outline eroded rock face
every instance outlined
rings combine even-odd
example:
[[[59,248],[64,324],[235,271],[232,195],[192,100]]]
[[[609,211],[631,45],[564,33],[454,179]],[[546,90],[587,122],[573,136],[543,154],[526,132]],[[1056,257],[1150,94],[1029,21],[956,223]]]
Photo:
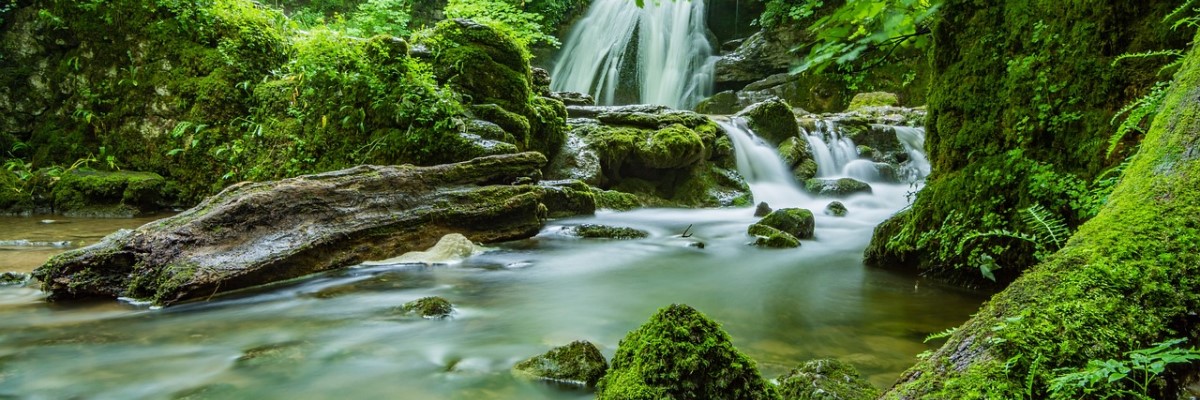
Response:
[[[480,158],[461,163],[426,167],[402,166],[361,166],[344,170],[277,181],[235,185],[176,216],[108,236],[98,244],[58,255],[33,272],[53,298],[93,297],[132,297],[167,304],[334,269],[430,247],[437,238],[456,231],[473,241],[485,243],[529,237],[538,233],[548,215],[589,214],[595,209],[592,194],[566,186],[534,185],[546,160],[541,154],[531,152]]]
[[[590,386],[594,386],[604,374],[608,367],[608,363],[594,344],[586,341],[576,341],[564,346],[557,347],[543,354],[530,358],[515,365],[512,370],[519,375],[539,379]]]

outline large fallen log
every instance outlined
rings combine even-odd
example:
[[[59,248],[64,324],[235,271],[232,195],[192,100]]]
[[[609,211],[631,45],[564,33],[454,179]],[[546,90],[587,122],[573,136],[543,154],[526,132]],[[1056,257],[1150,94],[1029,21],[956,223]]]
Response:
[[[589,214],[595,210],[591,193],[584,190],[535,184],[547,159],[537,152],[478,158],[467,162],[429,167],[399,166],[367,166],[277,181],[234,185],[184,213],[109,236],[97,244],[56,256],[33,273],[53,299],[87,297],[128,297],[148,300],[164,305],[352,265],[374,259],[382,259],[431,246],[446,233],[460,233],[477,242],[494,242],[535,236],[549,215]]]

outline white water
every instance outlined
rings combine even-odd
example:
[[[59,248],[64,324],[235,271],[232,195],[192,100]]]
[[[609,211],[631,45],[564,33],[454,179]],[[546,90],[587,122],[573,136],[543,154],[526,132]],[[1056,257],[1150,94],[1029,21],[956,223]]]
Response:
[[[893,128],[900,142],[906,150],[909,156],[909,160],[901,166],[900,174],[902,181],[909,182],[916,182],[924,179],[931,173],[931,166],[924,151],[925,131],[923,128],[896,126]]]
[[[647,1],[641,9],[631,0],[596,0],[591,5],[585,17],[576,24],[567,40],[552,72],[552,86],[555,91],[569,91],[592,94],[600,105],[612,105],[618,102],[618,89],[636,81],[639,96],[633,103],[659,104],[681,109],[691,107],[711,92],[715,59],[704,22],[705,5],[703,0]],[[630,51],[630,46],[636,34],[636,53]],[[624,71],[636,71],[636,76],[630,76]]]
[[[848,164],[858,159],[857,147],[851,139],[842,135],[836,124],[831,121],[816,121],[816,129],[812,132],[808,132],[802,128],[802,130],[818,165],[817,177],[834,177],[847,175],[843,171]]]
[[[740,118],[734,118],[729,121],[716,121],[727,133],[734,145],[735,155],[738,171],[749,185],[755,202],[765,202],[774,207],[779,207],[810,197],[800,190],[791,172],[784,163],[775,149],[755,136],[747,126],[745,120]]]

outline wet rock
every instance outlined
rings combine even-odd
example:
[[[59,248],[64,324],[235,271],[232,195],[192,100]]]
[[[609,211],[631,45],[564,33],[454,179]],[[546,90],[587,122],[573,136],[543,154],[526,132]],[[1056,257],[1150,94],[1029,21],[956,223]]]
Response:
[[[772,145],[778,145],[786,139],[798,136],[799,130],[795,116],[789,106],[777,98],[773,98],[750,106],[740,112],[736,115],[746,119],[747,125],[756,135]]]
[[[719,83],[728,82],[752,82],[773,74],[786,72],[793,62],[790,41],[795,33],[790,30],[779,32],[766,32],[760,31],[745,39],[733,52],[724,55],[715,63],[715,81]]]
[[[871,92],[867,93],[861,93],[857,94],[853,97],[847,110],[850,111],[858,111],[870,107],[888,107],[897,106],[899,102],[897,95],[893,93],[881,92]]]
[[[616,115],[635,113],[655,114],[673,111],[670,107],[660,105],[640,104],[635,105],[613,106],[571,106],[567,107],[568,116],[572,118],[586,118],[597,119],[601,113],[608,113]]]
[[[749,105],[747,104],[743,105],[735,91],[723,91],[715,94],[708,98],[703,100],[697,104],[695,111],[704,114],[715,114],[726,115],[733,114]]]
[[[796,208],[781,208],[783,209],[774,210],[757,223],[760,225],[765,225],[789,234],[799,239],[813,239],[815,222],[812,212],[806,209]]]
[[[424,251],[417,251],[409,252],[399,256],[379,261],[367,261],[362,265],[384,265],[417,263],[422,264],[442,264],[460,261],[482,251],[482,248],[461,234],[457,233],[452,233],[444,236],[432,247]]]
[[[824,214],[838,217],[842,217],[846,215],[848,211],[844,204],[838,201],[833,201],[827,205],[824,211]]]
[[[869,147],[877,152],[875,161],[886,162],[884,161],[897,162],[904,160],[887,159],[893,153],[907,154],[905,149],[897,137],[895,130],[892,126],[872,123],[867,119],[859,117],[845,118],[838,121],[839,127],[843,129],[844,134],[852,140],[856,145]]]
[[[485,157],[465,162],[428,167],[400,166],[366,166],[276,181],[237,184],[178,215],[106,237],[98,244],[60,254],[33,272],[53,298],[98,297],[127,297],[150,300],[163,305],[353,265],[430,247],[436,239],[449,232],[461,233],[472,241],[486,243],[524,238],[537,234],[550,214],[590,213],[595,204],[590,193],[569,188],[540,185],[509,185],[522,177],[538,178],[547,159],[537,152]]]
[[[763,217],[767,215],[772,212],[772,210],[769,205],[765,202],[760,202],[756,207],[754,215],[756,217]]]
[[[165,208],[170,198],[165,179],[155,173],[121,171],[117,172],[107,172],[88,169],[76,169],[59,176],[50,193],[53,203],[54,212],[73,217],[110,218],[129,218],[153,213]]]
[[[28,282],[30,278],[29,274],[17,272],[5,272],[0,274],[0,286],[19,286],[24,285]]]
[[[531,82],[535,89],[535,90],[539,95],[546,96],[550,95],[551,75],[547,70],[537,67],[531,67],[531,75],[532,79]]]
[[[691,307],[684,305],[672,305],[661,310],[648,321],[621,340],[608,372],[598,383],[596,396],[598,400],[709,399],[732,399],[753,400],[778,398],[774,388],[760,376],[753,361],[734,347],[728,334],[716,323]]]
[[[453,306],[449,301],[441,297],[435,296],[421,298],[407,303],[400,307],[400,311],[405,314],[419,316],[423,318],[436,319],[448,318],[453,313]]]
[[[831,179],[813,178],[806,181],[804,187],[806,191],[820,197],[847,197],[855,194],[868,193],[872,193],[872,189],[870,185],[864,182],[849,178]]]
[[[777,228],[761,224],[753,224],[748,227],[747,234],[755,238],[750,244],[761,247],[778,248],[793,248],[801,246],[800,240],[794,236]]]
[[[848,163],[843,169],[849,176],[869,182],[877,182],[894,183],[901,182],[896,167],[892,164],[859,159]]]
[[[573,92],[551,92],[548,96],[563,102],[567,107],[576,106],[595,106],[595,101],[594,97],[588,94]]]
[[[797,180],[802,182],[815,176],[817,172],[818,167],[808,141],[799,137],[792,137],[785,140],[780,143],[778,149],[783,160],[791,169]]]
[[[577,131],[573,130],[568,133],[566,142],[559,152],[555,155],[547,169],[547,179],[573,179],[582,181],[589,185],[601,185],[603,178],[602,171],[599,157],[595,150],[591,148],[585,139]]]
[[[870,385],[853,366],[834,359],[819,359],[804,363],[778,378],[780,395],[783,400],[868,400],[876,398],[879,394],[879,390]]]
[[[648,236],[648,232],[628,227],[617,227],[604,225],[590,224],[583,224],[570,228],[570,231],[576,236],[583,238],[629,239],[644,238]]]
[[[586,341],[575,341],[565,346],[557,347],[541,355],[533,357],[516,364],[513,368],[514,373],[519,375],[533,378],[590,386],[595,386],[608,368],[608,363],[595,345]]]

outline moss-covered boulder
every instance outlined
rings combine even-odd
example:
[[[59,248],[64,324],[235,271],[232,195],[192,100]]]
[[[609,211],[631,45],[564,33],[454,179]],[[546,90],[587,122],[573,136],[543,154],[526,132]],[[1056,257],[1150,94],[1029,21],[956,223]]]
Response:
[[[820,197],[847,197],[857,194],[872,193],[872,189],[869,184],[852,178],[825,179],[822,178],[812,178],[804,182],[804,189],[810,193]]]
[[[715,94],[699,102],[695,108],[695,111],[702,114],[714,114],[725,115],[734,114],[746,107],[740,103],[738,96],[734,91],[727,90]]]
[[[782,400],[869,400],[874,399],[879,395],[879,391],[863,378],[853,366],[835,359],[819,359],[806,362],[782,375],[777,379]]]
[[[105,172],[87,169],[80,169],[61,174],[52,189],[53,209],[56,213],[77,217],[122,217],[127,218],[154,212],[166,208],[171,198],[165,179],[155,173],[133,172]]]
[[[745,119],[749,128],[759,137],[773,145],[778,145],[786,139],[799,135],[799,129],[795,116],[789,106],[779,99],[771,99],[750,106],[738,112],[737,116]]]
[[[608,363],[594,344],[586,341],[575,341],[565,346],[557,347],[545,353],[517,363],[512,369],[517,375],[540,379],[589,386],[594,386],[604,375],[608,367]]]
[[[897,106],[899,102],[896,94],[885,92],[870,92],[868,93],[861,93],[857,94],[852,98],[847,110],[852,112],[861,110],[870,107],[888,107]]]
[[[806,209],[796,208],[783,208],[772,211],[757,223],[778,229],[800,239],[812,239],[815,225],[813,213]]]
[[[649,321],[627,335],[621,340],[608,372],[597,384],[597,400],[657,400],[666,398],[685,399],[778,399],[775,388],[760,376],[754,362],[735,348],[726,332],[716,323],[689,306],[675,304],[658,311]]]
[[[793,248],[801,246],[800,240],[793,235],[777,228],[759,223],[749,225],[746,233],[754,239],[749,243],[755,246],[773,248]]]
[[[635,239],[648,237],[648,233],[644,231],[627,227],[621,227],[593,224],[582,224],[571,228],[570,231],[573,235],[583,238],[625,239]]]
[[[453,305],[447,300],[438,296],[432,296],[430,297],[425,297],[406,303],[400,307],[400,311],[404,314],[418,316],[423,318],[436,319],[448,318],[453,312]]]
[[[808,180],[816,176],[818,167],[808,141],[797,136],[793,136],[779,143],[778,149],[781,157],[785,163],[790,167],[796,179],[801,182]]]
[[[759,202],[755,208],[754,217],[765,217],[773,211],[767,202]]]

